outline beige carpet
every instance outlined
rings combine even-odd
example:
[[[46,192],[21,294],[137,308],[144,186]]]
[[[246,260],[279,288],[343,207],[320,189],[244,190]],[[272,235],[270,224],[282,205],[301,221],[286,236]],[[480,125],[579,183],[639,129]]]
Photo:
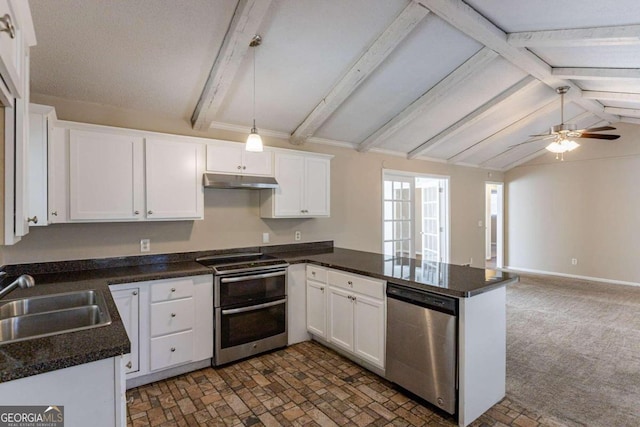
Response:
[[[566,425],[616,427],[640,426],[640,287],[615,285],[546,276],[522,275],[521,282],[507,287],[507,396],[525,407],[560,418]]]

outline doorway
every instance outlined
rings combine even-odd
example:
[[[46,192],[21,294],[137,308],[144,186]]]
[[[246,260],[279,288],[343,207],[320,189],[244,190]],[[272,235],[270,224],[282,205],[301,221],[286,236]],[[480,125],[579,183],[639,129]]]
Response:
[[[387,170],[383,170],[383,250],[385,255],[390,255],[394,257],[409,257],[425,261],[448,262],[449,256],[449,222],[448,177],[426,175]]]
[[[486,213],[485,222],[485,268],[492,269],[499,269],[503,267],[503,259],[504,251],[503,246],[504,240],[503,236],[504,218],[503,219],[504,211],[503,207],[504,197],[503,191],[505,184],[496,182],[486,182],[485,187],[485,209]]]

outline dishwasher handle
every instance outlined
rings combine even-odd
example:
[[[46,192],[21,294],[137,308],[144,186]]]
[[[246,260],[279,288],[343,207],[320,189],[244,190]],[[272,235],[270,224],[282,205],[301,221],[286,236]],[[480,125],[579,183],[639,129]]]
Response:
[[[399,300],[408,303],[454,316],[458,315],[458,303],[457,299],[425,291],[419,290],[396,284],[388,283],[386,291],[387,298]]]

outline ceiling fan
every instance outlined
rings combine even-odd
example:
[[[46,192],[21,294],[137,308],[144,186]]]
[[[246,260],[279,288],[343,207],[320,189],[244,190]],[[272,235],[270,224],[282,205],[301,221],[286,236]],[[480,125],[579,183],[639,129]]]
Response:
[[[556,92],[561,96],[561,124],[552,126],[548,133],[531,135],[532,139],[510,147],[510,148],[540,140],[550,139],[554,139],[545,149],[556,154],[556,158],[563,159],[563,154],[580,146],[574,139],[596,139],[613,140],[618,139],[620,135],[593,133],[617,129],[610,126],[604,126],[585,129],[577,129],[577,124],[564,123],[564,96],[570,88],[569,86],[556,87]]]

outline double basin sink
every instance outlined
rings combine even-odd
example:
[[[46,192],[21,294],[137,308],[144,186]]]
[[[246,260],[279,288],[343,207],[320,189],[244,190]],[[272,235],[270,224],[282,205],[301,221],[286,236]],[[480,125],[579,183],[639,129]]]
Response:
[[[83,290],[72,292],[62,293],[4,301],[0,299],[0,345],[12,342],[94,328],[110,324],[111,320],[104,297],[98,290]]]

